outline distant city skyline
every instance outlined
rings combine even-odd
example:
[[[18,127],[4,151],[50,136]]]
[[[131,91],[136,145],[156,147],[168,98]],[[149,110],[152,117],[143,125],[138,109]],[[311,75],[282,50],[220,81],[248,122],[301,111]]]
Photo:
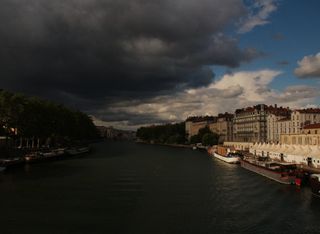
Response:
[[[116,1],[106,0],[81,1],[61,0],[45,2],[39,0],[21,1],[1,0],[0,20],[7,23],[0,26],[0,56],[1,88],[36,95],[54,100],[84,111],[93,116],[95,120],[102,124],[123,129],[135,129],[141,125],[183,121],[190,115],[214,115],[261,103],[294,108],[319,107],[320,65],[320,17],[318,12],[320,1],[312,0],[304,2],[296,0],[187,0],[161,1],[155,0],[146,2],[135,0]]]

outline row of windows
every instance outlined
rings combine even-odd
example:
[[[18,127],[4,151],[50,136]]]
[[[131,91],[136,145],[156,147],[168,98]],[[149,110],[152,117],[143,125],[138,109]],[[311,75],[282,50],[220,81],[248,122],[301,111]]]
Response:
[[[304,141],[302,137],[292,137],[292,144],[297,144],[302,145],[304,143],[306,145],[318,145],[320,142],[320,137],[318,136],[317,138],[309,137],[304,137]],[[289,139],[286,135],[284,138],[284,143],[289,143]]]

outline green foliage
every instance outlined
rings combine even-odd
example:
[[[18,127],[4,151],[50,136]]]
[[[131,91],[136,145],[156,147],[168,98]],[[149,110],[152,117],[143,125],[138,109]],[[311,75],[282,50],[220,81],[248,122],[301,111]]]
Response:
[[[218,143],[219,136],[215,133],[214,133],[210,130],[208,126],[205,127],[200,129],[197,135],[192,136],[190,139],[190,143],[192,144],[201,143],[206,146],[209,145],[213,145]]]
[[[202,140],[202,139],[199,135],[198,133],[197,135],[195,135],[191,136],[190,141],[191,145],[192,144],[200,143]]]
[[[199,130],[198,134],[200,137],[201,140],[203,136],[208,133],[212,133],[212,132],[208,126],[205,127],[200,129]]]
[[[207,146],[217,145],[218,143],[219,136],[217,134],[213,133],[205,133],[202,138],[202,145]]]
[[[7,135],[13,135],[11,129],[13,128],[17,129],[17,137],[32,137],[44,139],[48,138],[48,137],[57,139],[66,138],[73,140],[93,139],[98,136],[97,130],[92,121],[87,115],[79,111],[72,110],[60,105],[35,97],[30,98],[20,94],[16,94],[0,90],[0,117],[1,131]]]
[[[137,130],[137,134],[136,134],[139,139],[150,142],[152,141],[158,143],[179,144],[184,144],[186,140],[185,137],[185,124],[183,121],[182,123],[172,124],[158,125],[156,126],[142,127]]]

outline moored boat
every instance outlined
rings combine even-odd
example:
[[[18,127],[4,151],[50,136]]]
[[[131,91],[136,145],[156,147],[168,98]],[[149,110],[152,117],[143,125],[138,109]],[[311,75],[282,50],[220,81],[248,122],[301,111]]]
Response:
[[[210,148],[212,149],[208,150],[209,154],[220,160],[224,161],[224,162],[233,164],[241,162],[240,161],[240,154],[237,153],[233,150],[232,149],[220,146],[216,147],[218,148]]]
[[[73,148],[66,149],[65,152],[69,155],[78,155],[90,152],[90,147],[71,147]]]
[[[310,177],[310,185],[312,193],[317,196],[320,196],[320,174],[312,174]]]
[[[25,161],[23,157],[16,157],[14,158],[10,158],[0,159],[0,166],[6,168],[17,166],[25,163]]]
[[[64,156],[65,152],[65,149],[63,148],[59,148],[50,150],[42,151],[38,151],[32,152],[26,155],[25,156],[25,161],[28,163],[38,162],[52,160],[58,159]]]
[[[278,162],[274,161],[262,161],[247,157],[241,160],[241,167],[256,173],[273,180],[283,184],[295,184],[295,180],[296,178],[295,173],[296,169],[296,165],[291,163]]]
[[[232,153],[228,153],[227,155],[223,156],[224,155],[220,155],[217,153],[213,153],[213,156],[225,162],[232,164],[240,163],[240,159],[239,155]]]

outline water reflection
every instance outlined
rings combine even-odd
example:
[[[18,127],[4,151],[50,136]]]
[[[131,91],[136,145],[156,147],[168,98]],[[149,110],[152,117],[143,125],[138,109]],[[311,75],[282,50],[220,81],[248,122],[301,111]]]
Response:
[[[313,233],[320,232],[318,223],[320,200],[311,195],[309,188],[298,189],[293,186],[282,185],[244,169],[237,165],[230,165],[215,159],[202,152],[175,148],[114,142],[96,144],[94,153],[85,157],[26,166],[0,175],[0,186],[2,230],[13,233],[53,233],[248,233]]]

